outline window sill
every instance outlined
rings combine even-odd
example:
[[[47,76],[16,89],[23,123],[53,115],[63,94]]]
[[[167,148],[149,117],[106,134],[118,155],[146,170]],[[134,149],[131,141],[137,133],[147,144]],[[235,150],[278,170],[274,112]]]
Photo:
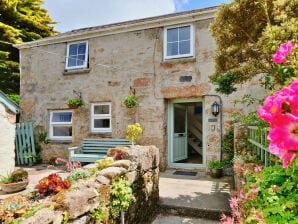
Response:
[[[196,62],[196,58],[194,57],[189,57],[185,58],[182,57],[180,58],[164,59],[165,60],[161,62],[161,65],[164,65],[176,63],[192,62]]]
[[[82,74],[86,74],[90,72],[90,68],[84,68],[82,69],[66,69],[63,73],[63,75],[69,75]]]
[[[91,132],[88,134],[95,135],[93,134],[106,135],[110,135],[113,133],[111,132]]]
[[[72,140],[59,140],[58,139],[52,140],[54,139],[51,140],[50,138],[49,143],[72,143]]]

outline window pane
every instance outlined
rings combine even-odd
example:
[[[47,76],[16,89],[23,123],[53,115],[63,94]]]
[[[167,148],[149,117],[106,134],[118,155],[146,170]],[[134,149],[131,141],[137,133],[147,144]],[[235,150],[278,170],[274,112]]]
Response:
[[[94,114],[107,114],[111,113],[108,111],[110,111],[109,107],[110,109],[110,105],[95,105],[94,108]]]
[[[77,65],[83,65],[85,60],[85,55],[78,55],[77,61]]]
[[[173,42],[175,43],[168,43],[167,46],[167,56],[177,55],[178,53],[178,42]]]
[[[171,42],[178,41],[178,28],[174,28],[172,29],[168,29],[167,32],[167,42]]]
[[[110,119],[94,119],[94,128],[110,128]]]
[[[72,120],[72,113],[70,112],[54,112],[52,116],[52,121],[50,122],[71,122]]]
[[[179,38],[180,42],[182,40],[190,40],[190,26],[185,26],[187,27],[180,27],[179,30]]]
[[[53,136],[57,137],[60,136],[72,136],[72,127],[66,126],[54,126],[53,129]]]
[[[77,55],[77,44],[73,44],[69,46],[69,55]]]
[[[81,43],[83,44],[79,44],[78,49],[78,54],[85,54],[86,48],[86,43]]]
[[[190,54],[190,41],[183,41],[179,43],[179,54]]]
[[[68,58],[68,65],[69,67],[76,66],[76,59],[70,58]]]

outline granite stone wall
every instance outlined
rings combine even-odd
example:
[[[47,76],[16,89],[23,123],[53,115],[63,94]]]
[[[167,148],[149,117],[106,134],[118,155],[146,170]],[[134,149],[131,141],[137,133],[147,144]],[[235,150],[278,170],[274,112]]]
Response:
[[[91,209],[104,208],[109,209],[111,201],[111,196],[112,184],[115,179],[120,176],[126,175],[133,188],[133,193],[137,201],[131,205],[125,215],[125,223],[129,224],[150,223],[154,217],[154,213],[159,199],[159,151],[157,147],[153,146],[140,146],[136,146],[120,147],[112,149],[108,152],[108,156],[114,157],[116,151],[122,151],[122,159],[114,162],[108,167],[97,172],[90,178],[86,180],[79,180],[74,183],[71,190],[60,192],[54,196],[50,196],[41,202],[45,207],[32,216],[21,221],[20,224],[61,223],[65,219],[67,213],[67,223],[73,224],[84,224],[91,223],[92,219]],[[119,218],[114,219],[110,216],[106,221],[97,223],[120,223]],[[95,167],[91,163],[88,168]]]
[[[163,24],[158,27],[122,32],[94,37],[86,35],[82,40],[87,40],[89,48],[89,68],[82,71],[65,71],[65,58],[67,47],[67,42],[21,49],[21,100],[20,105],[21,109],[21,120],[25,122],[32,121],[36,131],[49,132],[49,116],[51,111],[68,109],[66,102],[68,98],[74,97],[73,90],[81,92],[85,105],[73,111],[72,133],[73,137],[71,142],[52,141],[44,147],[41,153],[43,160],[47,161],[54,157],[68,157],[67,147],[79,144],[83,138],[114,137],[124,138],[126,132],[126,126],[135,122],[139,122],[143,128],[143,133],[138,143],[142,145],[155,144],[160,150],[160,169],[164,170],[168,165],[168,135],[167,131],[168,105],[174,99],[192,99],[203,100],[204,104],[203,111],[205,115],[203,122],[205,136],[204,143],[206,158],[205,165],[212,159],[218,159],[220,154],[220,122],[219,115],[214,123],[208,121],[215,118],[211,113],[211,104],[215,101],[219,102],[218,97],[206,96],[210,94],[217,94],[215,90],[216,86],[210,83],[209,78],[215,71],[213,60],[216,48],[216,44],[210,33],[208,27],[213,20],[204,18],[186,22],[194,25],[195,39],[194,58],[185,58],[169,60],[163,60]],[[254,80],[249,83],[237,86],[238,92],[227,96],[221,96],[223,101],[223,118],[222,122],[223,130],[230,126],[231,114],[236,112],[243,113],[250,109],[241,105],[234,105],[234,100],[241,100],[245,94],[250,94],[254,97],[263,95],[258,89],[258,81]],[[90,132],[91,115],[91,103],[111,102],[112,108],[112,133],[95,134]],[[133,109],[127,109],[122,102],[125,96],[131,93],[133,89],[140,103]]]

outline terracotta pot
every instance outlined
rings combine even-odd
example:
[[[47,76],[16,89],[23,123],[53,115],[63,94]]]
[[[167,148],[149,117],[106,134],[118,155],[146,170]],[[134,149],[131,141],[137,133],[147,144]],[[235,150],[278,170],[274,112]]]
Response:
[[[78,105],[68,104],[68,107],[71,109],[77,109],[79,106]]]
[[[210,169],[210,176],[214,178],[221,178],[223,175],[223,169],[222,168],[220,169]]]
[[[9,183],[5,184],[2,183],[0,184],[1,190],[7,193],[11,193],[20,191],[26,188],[29,183],[29,180],[25,180],[25,181],[13,183]]]

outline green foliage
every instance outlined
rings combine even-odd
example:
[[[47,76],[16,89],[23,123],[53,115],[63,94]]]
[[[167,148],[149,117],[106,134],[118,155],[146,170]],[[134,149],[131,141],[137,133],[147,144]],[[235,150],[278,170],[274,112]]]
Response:
[[[45,37],[53,35],[57,33],[53,27],[54,23],[49,16],[46,9],[42,8],[43,0],[0,0],[0,40],[8,43],[0,43],[0,89],[7,94],[19,94],[19,61],[19,57],[18,50],[9,43],[18,43],[36,40]]]
[[[113,158],[109,157],[107,157],[107,158],[99,160],[98,159],[95,163],[99,171],[100,170],[101,170],[108,167],[108,166],[114,162]]]
[[[13,177],[11,172],[9,172],[5,175],[7,176],[1,175],[0,176],[1,180],[0,178],[0,183],[5,184],[14,182],[13,181]]]
[[[239,122],[244,125],[247,126],[252,125],[256,126],[260,129],[267,127],[268,127],[268,123],[261,119],[259,117],[257,113],[258,112],[252,112],[247,115],[243,114],[236,114],[236,113],[232,115],[234,122]]]
[[[67,175],[67,180],[71,182],[73,182],[79,179],[85,179],[91,176],[90,172],[86,169],[80,168],[78,168],[73,171],[71,173],[68,177]]]
[[[91,223],[108,223],[109,213],[108,207],[105,206],[103,201],[100,206],[94,209],[91,209],[89,215],[91,219]]]
[[[133,192],[129,182],[126,177],[117,177],[112,184],[112,192],[111,209],[111,213],[113,218],[115,218],[119,217],[120,213],[121,210],[125,211],[129,209],[130,204],[135,202],[135,197],[133,196]]]
[[[18,105],[19,105],[20,97],[19,95],[15,94],[8,94],[8,97]]]
[[[39,142],[41,142],[45,144],[48,144],[49,142],[48,138],[47,137],[47,132],[43,132],[39,133]]]
[[[69,212],[68,211],[64,211],[63,214],[63,220],[61,224],[67,224],[69,220]]]
[[[84,105],[84,103],[82,99],[76,98],[71,98],[67,100],[67,104],[70,105],[78,106],[79,107]]]
[[[291,167],[287,169],[282,168],[282,166],[279,165],[275,166],[271,166],[263,169],[260,173],[256,173],[249,177],[244,189],[246,194],[244,204],[246,212],[246,218],[245,223],[257,223],[255,216],[252,212],[253,207],[258,212],[263,215],[265,223],[297,223],[298,219],[298,212],[297,208],[298,200],[298,180],[297,178],[298,174],[297,167]]]
[[[270,1],[258,0],[236,0],[228,4],[221,5],[217,11],[214,23],[210,26],[210,30],[218,46],[215,57],[215,72],[210,78],[213,83],[218,84],[217,91],[228,94],[236,90],[233,84],[242,83],[261,73],[269,74],[266,85],[276,88],[284,83],[289,77],[295,75],[287,68],[280,68],[282,72],[271,72],[274,67],[272,60],[272,56],[275,52],[279,44],[289,41],[297,42],[298,36],[298,12],[297,14],[298,1],[288,0],[274,0]]]
[[[224,164],[227,165],[231,165],[233,164],[234,150],[234,136],[233,129],[232,129],[228,131],[223,135],[222,146],[222,150],[225,154],[223,161]]]
[[[238,78],[239,80],[239,75],[236,73],[230,72],[228,72],[220,76],[213,80],[216,85],[218,85],[218,88],[216,88],[216,91],[220,93],[226,94],[226,95],[230,94],[238,89],[234,86]]]
[[[22,169],[18,169],[12,172],[7,172],[6,176],[0,175],[0,183],[4,184],[20,182],[28,179],[28,172],[26,170]]]
[[[218,160],[211,160],[208,165],[209,168],[212,169],[222,169],[224,165],[224,163]]]
[[[135,106],[138,102],[138,100],[135,95],[129,95],[126,97],[125,98],[123,102],[126,106],[127,108],[131,108]]]

